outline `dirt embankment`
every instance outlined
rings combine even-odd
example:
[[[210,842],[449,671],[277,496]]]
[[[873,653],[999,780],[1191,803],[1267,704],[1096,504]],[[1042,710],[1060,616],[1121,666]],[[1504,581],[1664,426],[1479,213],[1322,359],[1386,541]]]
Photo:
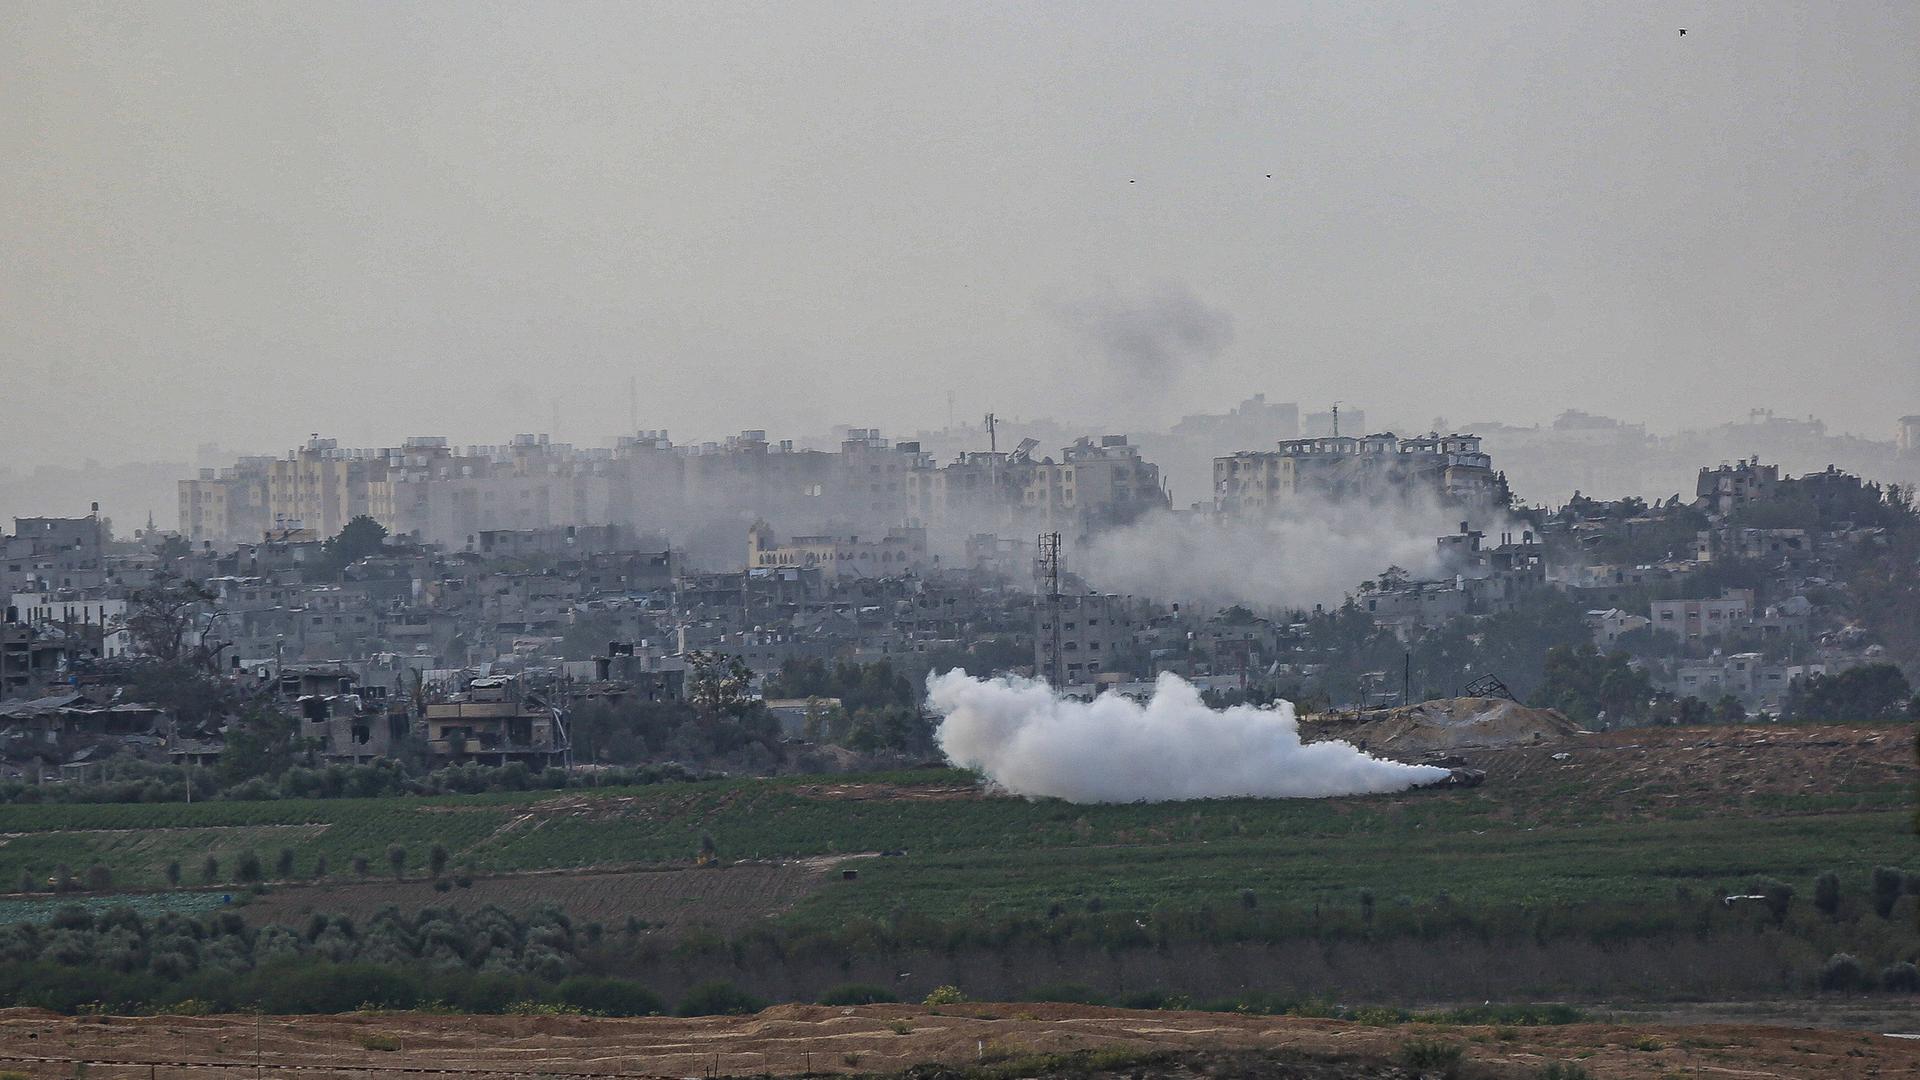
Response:
[[[1849,1077],[1920,1075],[1920,1043],[1862,1032],[1739,1025],[1644,1025],[1594,1024],[1525,1028],[1409,1024],[1378,1026],[1323,1020],[1219,1014],[1134,1011],[1050,1004],[971,1004],[932,1010],[917,1006],[782,1006],[749,1017],[608,1019],[563,1016],[470,1017],[416,1014],[357,1014],[311,1017],[62,1017],[30,1010],[0,1011],[0,1067],[39,1077],[86,1075],[97,1080],[168,1077],[225,1080],[273,1073],[322,1080],[410,1073],[469,1077],[785,1075],[836,1073],[895,1073],[929,1062],[964,1068],[1041,1054],[1155,1052],[1182,1055],[1155,1065],[1119,1065],[1116,1076],[1223,1075],[1219,1069],[1188,1065],[1241,1051],[1228,1075],[1339,1077],[1414,1075],[1397,1067],[1411,1041],[1457,1047],[1468,1067],[1481,1076],[1532,1077],[1550,1063],[1576,1062],[1592,1076]]]
[[[1342,739],[1371,752],[1402,759],[1472,748],[1507,748],[1559,743],[1579,734],[1579,727],[1556,711],[1530,708],[1510,699],[1462,697],[1436,700],[1375,712],[1351,714],[1325,714],[1307,718],[1302,730],[1307,739]]]

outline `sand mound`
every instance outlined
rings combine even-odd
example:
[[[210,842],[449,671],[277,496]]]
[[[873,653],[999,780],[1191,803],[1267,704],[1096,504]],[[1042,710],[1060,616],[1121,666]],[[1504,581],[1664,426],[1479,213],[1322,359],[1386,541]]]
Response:
[[[1538,745],[1562,741],[1579,732],[1577,726],[1556,711],[1530,708],[1509,699],[1463,697],[1425,702],[1366,715],[1360,724],[1328,735],[1349,740],[1369,751],[1397,756],[1416,755],[1470,748],[1497,748]]]

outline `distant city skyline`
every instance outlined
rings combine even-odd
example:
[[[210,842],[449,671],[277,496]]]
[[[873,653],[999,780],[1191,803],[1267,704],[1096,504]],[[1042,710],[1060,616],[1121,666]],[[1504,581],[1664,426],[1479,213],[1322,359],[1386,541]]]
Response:
[[[183,459],[205,440],[265,451],[321,430],[357,445],[434,432],[470,440],[535,430],[586,443],[640,424],[703,439],[748,427],[810,432],[842,421],[913,431],[989,411],[1147,430],[1230,405],[1250,387],[1304,403],[1358,400],[1383,421],[1500,417],[1539,423],[1572,406],[1677,431],[1768,407],[1881,439],[1920,404],[1920,63],[1920,10],[1908,5],[1703,5],[1507,11],[1464,4],[949,7],[934,5],[327,5],[275,10],[164,3],[134,7],[22,4],[0,43],[0,202],[0,458],[17,468],[67,460]]]

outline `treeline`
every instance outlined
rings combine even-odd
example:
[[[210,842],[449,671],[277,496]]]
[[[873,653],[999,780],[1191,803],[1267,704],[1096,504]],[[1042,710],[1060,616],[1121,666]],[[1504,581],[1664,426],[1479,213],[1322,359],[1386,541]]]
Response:
[[[1106,957],[1273,946],[1291,942],[1388,948],[1411,939],[1438,951],[1463,941],[1497,949],[1579,943],[1611,951],[1649,942],[1715,942],[1780,958],[1778,989],[1920,992],[1919,946],[1905,873],[1881,867],[1863,890],[1822,874],[1804,897],[1777,880],[1742,884],[1738,900],[1680,892],[1668,903],[1569,903],[1469,907],[1441,899],[1378,901],[1365,890],[1312,906],[1269,905],[1248,890],[1217,906],[1182,910],[1114,910],[1094,896],[1059,902],[1036,914],[943,921],[904,910],[884,918],[854,918],[828,931],[761,926],[732,937],[696,928],[667,939],[636,918],[616,927],[577,922],[552,907],[520,916],[492,906],[469,912],[431,907],[409,914],[386,908],[361,923],[340,915],[314,914],[301,926],[252,927],[235,911],[145,918],[126,908],[95,913],[76,906],[60,908],[47,925],[20,924],[0,929],[0,1004],[70,1011],[97,1006],[119,1012],[264,1010],[282,1014],[427,1007],[467,1012],[572,1011],[610,1015],[646,1015],[670,1010],[655,985],[689,986],[671,1007],[684,1016],[755,1011],[762,1003],[712,974],[786,972],[799,977],[779,994],[817,995],[823,1003],[853,1004],[892,1000],[886,988],[843,985],[821,992],[819,980],[889,957],[1055,957]],[[1022,999],[1110,1002],[1136,1007],[1226,1007],[1255,1011],[1295,1011],[1302,1003],[1240,993],[1232,1002],[1197,1000],[1159,990],[1104,994],[1080,986],[1028,986]]]
[[[334,799],[449,795],[617,786],[636,786],[701,779],[703,775],[675,763],[603,768],[570,772],[561,768],[532,769],[517,761],[496,767],[467,763],[418,773],[402,760],[385,759],[366,764],[293,765],[276,774],[229,781],[216,769],[148,762],[132,757],[115,757],[100,764],[97,780],[42,784],[19,781],[0,782],[0,805],[115,803],[171,803],[191,800],[260,801],[288,798]]]
[[[862,753],[926,754],[933,751],[933,725],[920,709],[922,688],[885,660],[868,663],[841,662],[830,665],[821,659],[791,659],[763,683],[763,695],[770,699],[818,699],[820,703],[809,710],[802,733],[806,741],[841,746]]]

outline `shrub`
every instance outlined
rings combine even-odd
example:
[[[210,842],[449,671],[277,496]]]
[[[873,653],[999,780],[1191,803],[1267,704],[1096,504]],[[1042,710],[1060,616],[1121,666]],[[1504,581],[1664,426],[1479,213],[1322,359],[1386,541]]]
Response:
[[[1255,910],[1258,906],[1258,894],[1252,889],[1242,889],[1240,893],[1240,903],[1243,908],[1249,910]]]
[[[329,864],[325,854],[316,858],[313,870],[313,877],[316,879],[322,879],[329,875]]]
[[[242,855],[236,866],[236,877],[243,882],[257,882],[263,878],[263,869],[258,855],[250,850]]]
[[[386,857],[395,878],[400,880],[404,875],[407,862],[407,851],[401,844],[392,844],[387,848]]]
[[[1766,908],[1776,924],[1784,922],[1789,911],[1794,894],[1793,888],[1785,883],[1774,879],[1767,879],[1756,883],[1754,891],[1765,897]]]
[[[897,997],[885,988],[867,984],[845,984],[831,988],[818,998],[818,1004],[830,1006],[853,1006],[897,1002]]]
[[[31,893],[38,890],[38,882],[31,872],[23,871],[18,883],[18,891],[22,893]]]
[[[363,1037],[360,1041],[361,1048],[371,1051],[392,1052],[401,1050],[401,1044],[397,1038],[386,1035],[374,1034]]]
[[[557,988],[557,995],[563,1003],[576,1007],[583,1012],[606,1016],[643,1016],[660,1015],[666,1012],[665,1002],[656,994],[637,982],[623,979],[586,976],[575,976],[562,981]]]
[[[676,1011],[679,1016],[686,1017],[715,1015],[748,1015],[759,1011],[764,1006],[757,1000],[727,981],[711,981],[695,987],[682,998]]]
[[[181,884],[182,874],[181,864],[176,860],[167,863],[164,872],[168,886],[177,888]]]
[[[112,886],[112,874],[106,866],[96,863],[89,867],[86,874],[86,884],[89,891],[99,892],[109,890]]]
[[[1911,962],[1897,962],[1887,966],[1882,972],[1880,982],[1882,989],[1891,992],[1920,992],[1920,968]]]
[[[1456,1075],[1464,1057],[1464,1048],[1457,1044],[1435,1039],[1420,1038],[1411,1040],[1402,1045],[1399,1056],[1401,1063],[1409,1069],[1423,1073],[1436,1071],[1447,1078]]]
[[[290,880],[295,874],[295,853],[291,847],[283,847],[279,852],[276,859],[276,875],[281,880]]]
[[[1842,992],[1864,989],[1867,983],[1865,969],[1856,958],[1848,954],[1840,953],[1832,956],[1822,969],[1819,979],[1821,989]]]
[[[357,854],[351,857],[350,863],[352,871],[356,876],[364,878],[368,875],[370,868],[370,862],[367,856],[361,854]]]
[[[208,854],[203,861],[201,870],[203,882],[207,884],[213,884],[219,881],[220,875],[220,863],[216,856]]]
[[[1876,913],[1882,918],[1889,918],[1901,895],[1905,890],[1907,882],[1905,873],[1898,868],[1883,866],[1874,868],[1872,875],[1872,890]]]
[[[1839,875],[1830,871],[1820,875],[1815,881],[1813,904],[1818,911],[1830,918],[1837,916],[1841,898]]]
[[[432,888],[438,892],[447,892],[451,891],[452,883],[446,879],[436,877],[433,881]]]
[[[429,865],[431,874],[435,877],[441,876],[445,871],[449,858],[449,852],[444,844],[437,841],[431,845],[429,852]]]
[[[1555,1062],[1545,1065],[1537,1074],[1538,1080],[1592,1080],[1592,1074],[1583,1066],[1568,1062]]]
[[[941,985],[930,992],[924,1000],[923,1004],[928,1007],[935,1007],[963,1003],[968,1000],[964,993],[957,987],[950,985]]]

